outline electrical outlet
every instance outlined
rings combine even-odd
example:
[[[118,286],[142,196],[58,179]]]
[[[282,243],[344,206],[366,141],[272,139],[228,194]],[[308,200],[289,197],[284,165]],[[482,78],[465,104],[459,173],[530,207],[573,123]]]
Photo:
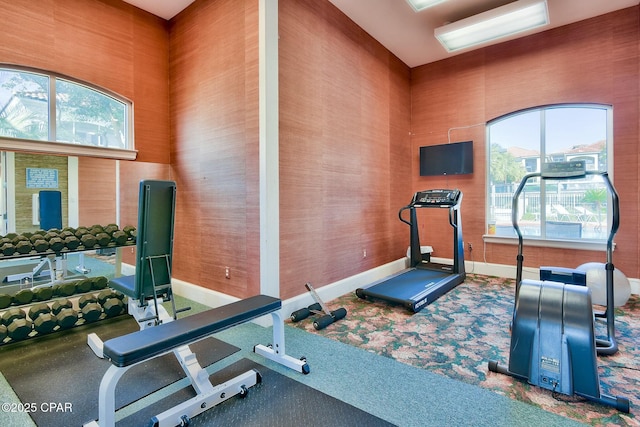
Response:
[[[227,265],[227,267],[225,267],[225,277],[226,279],[230,279],[230,269]]]
[[[468,243],[468,249],[470,253],[473,249],[472,243]]]
[[[367,253],[366,249],[363,249],[363,258],[366,258],[367,257]]]

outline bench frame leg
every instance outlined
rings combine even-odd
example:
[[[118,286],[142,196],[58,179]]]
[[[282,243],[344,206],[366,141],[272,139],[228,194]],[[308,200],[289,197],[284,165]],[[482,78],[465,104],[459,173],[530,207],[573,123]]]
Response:
[[[159,414],[152,418],[150,425],[157,427],[173,427],[189,421],[193,417],[237,395],[246,396],[249,388],[261,382],[261,376],[257,370],[252,369],[229,380],[214,387],[212,385],[210,391],[205,393],[200,393],[192,398]]]
[[[281,310],[279,310],[271,313],[273,321],[273,343],[271,346],[259,345],[254,346],[254,352],[266,358],[274,361],[296,371],[306,374],[310,373],[310,368],[305,359],[304,358],[298,359],[295,358],[286,354],[285,343],[285,328]]]
[[[171,408],[152,418],[152,425],[160,427],[180,425],[185,416],[189,419],[239,394],[243,397],[247,394],[249,388],[261,382],[261,375],[255,368],[239,375],[224,383],[215,386],[211,384],[208,373],[198,362],[195,354],[191,352],[189,346],[183,346],[173,351],[191,382],[191,385],[197,393],[194,397]],[[115,391],[118,382],[128,369],[152,359],[148,359],[129,366],[121,367],[111,365],[103,376],[99,390],[99,401],[98,419],[83,425],[87,427],[114,427],[116,423],[116,412]]]

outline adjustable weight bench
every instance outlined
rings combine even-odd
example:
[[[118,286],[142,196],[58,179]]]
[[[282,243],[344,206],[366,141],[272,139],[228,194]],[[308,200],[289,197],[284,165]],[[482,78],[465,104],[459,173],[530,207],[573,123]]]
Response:
[[[109,359],[112,363],[102,379],[99,394],[99,420],[86,425],[106,427],[115,425],[115,387],[121,376],[132,366],[170,352],[174,353],[198,395],[154,418],[155,425],[187,425],[190,418],[236,394],[246,395],[246,389],[260,381],[259,373],[250,371],[214,388],[209,381],[207,372],[199,364],[189,345],[220,331],[270,313],[273,320],[273,342],[272,346],[256,345],[253,352],[307,375],[311,370],[304,359],[296,359],[285,354],[284,322],[281,312],[281,300],[268,296],[260,295],[179,319],[177,314],[190,308],[176,310],[171,285],[171,275],[176,187],[175,181],[143,180],[140,184],[136,249],[136,275],[114,278],[108,285],[128,297],[128,311],[138,322],[141,330],[103,342],[94,332],[88,335],[88,345],[98,357]],[[163,301],[171,301],[172,315],[163,305]]]
[[[150,425],[161,427],[165,426],[188,425],[191,418],[220,403],[236,395],[246,396],[250,387],[262,381],[258,371],[250,370],[220,385],[213,386],[209,380],[209,375],[205,369],[201,367],[195,357],[182,357],[178,354],[185,351],[190,352],[188,345],[228,328],[244,323],[264,315],[271,313],[274,321],[274,344],[269,347],[259,345],[254,348],[255,352],[305,374],[311,372],[305,360],[298,360],[286,355],[284,345],[284,324],[280,314],[281,300],[265,295],[258,295],[226,305],[106,341],[103,347],[103,355],[112,363],[101,381],[99,395],[99,419],[84,425],[102,427],[115,426],[115,391],[118,381],[129,368],[138,364],[173,351],[177,356],[197,395],[186,401],[157,415],[151,419]]]
[[[188,310],[190,308],[176,309],[171,286],[171,275],[176,197],[176,185],[174,181],[151,180],[142,180],[139,186],[138,217],[136,245],[136,267],[135,274],[112,279],[109,283],[109,287],[118,291],[128,297],[127,311],[138,322],[141,329],[158,325],[176,319],[179,312]],[[88,335],[88,344],[98,357],[102,357],[102,341],[93,333]],[[173,313],[171,315],[161,303],[170,300]]]

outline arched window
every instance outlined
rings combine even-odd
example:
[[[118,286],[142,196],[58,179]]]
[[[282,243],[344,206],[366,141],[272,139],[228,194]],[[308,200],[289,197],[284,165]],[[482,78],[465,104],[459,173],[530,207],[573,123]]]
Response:
[[[512,196],[525,174],[540,171],[541,163],[575,160],[586,160],[587,169],[611,173],[612,145],[612,106],[595,104],[561,104],[523,110],[494,119],[487,124],[488,157],[487,196],[487,232],[489,236],[509,238],[516,237],[512,224]],[[551,180],[529,179],[520,198],[518,208],[518,224],[525,238],[552,241],[573,241],[601,243],[608,238],[609,222],[607,203],[609,199],[605,185],[598,175],[589,175],[583,179],[561,180]]]
[[[77,155],[94,155],[104,157],[128,159],[135,158],[133,139],[132,103],[124,98],[89,84],[49,72],[12,66],[0,66],[0,149],[44,152]]]

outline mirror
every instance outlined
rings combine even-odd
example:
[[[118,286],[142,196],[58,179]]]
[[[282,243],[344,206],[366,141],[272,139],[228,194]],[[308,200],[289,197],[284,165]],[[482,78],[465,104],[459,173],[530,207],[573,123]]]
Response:
[[[41,228],[38,212],[39,192],[43,190],[55,190],[61,192],[62,206],[62,227],[90,226],[96,224],[106,225],[110,223],[119,223],[117,208],[117,191],[116,160],[85,157],[72,157],[16,152],[0,152],[0,163],[2,191],[0,197],[3,219],[0,229],[0,234],[33,232]]]

